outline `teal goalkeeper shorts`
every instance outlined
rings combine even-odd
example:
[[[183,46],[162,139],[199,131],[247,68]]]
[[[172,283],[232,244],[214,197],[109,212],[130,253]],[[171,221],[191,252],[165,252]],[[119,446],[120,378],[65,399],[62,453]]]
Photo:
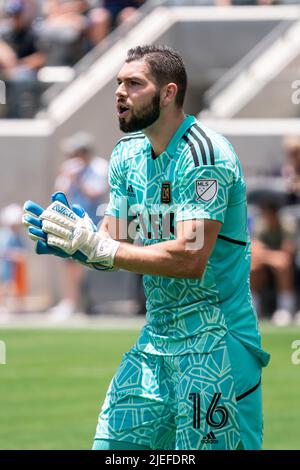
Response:
[[[100,415],[95,437],[94,449],[98,439],[121,441],[130,448],[130,444],[140,445],[153,450],[230,450],[240,449],[255,450],[261,449],[263,427],[261,385],[261,366],[259,360],[228,332],[226,335],[210,353],[163,356],[149,354],[132,349],[124,355],[123,360],[109,387]]]

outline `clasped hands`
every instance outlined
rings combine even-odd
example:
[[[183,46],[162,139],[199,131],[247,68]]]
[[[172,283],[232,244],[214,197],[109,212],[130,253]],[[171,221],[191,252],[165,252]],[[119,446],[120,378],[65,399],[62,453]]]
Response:
[[[37,204],[31,201],[26,201],[24,205],[23,224],[27,227],[27,231],[30,238],[36,242],[36,252],[39,254],[52,254],[60,257],[73,259],[96,269],[103,270],[113,270],[115,255],[119,246],[119,242],[104,236],[98,232],[96,227],[88,215],[82,207],[77,205],[70,206],[64,193],[58,192],[52,195],[52,203],[45,210]]]

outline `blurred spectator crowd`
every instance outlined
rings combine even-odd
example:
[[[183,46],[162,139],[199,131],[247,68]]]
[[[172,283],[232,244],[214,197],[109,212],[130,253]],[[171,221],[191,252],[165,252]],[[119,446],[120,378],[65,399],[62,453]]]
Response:
[[[7,0],[0,2],[0,77],[6,84],[6,107],[1,106],[2,117],[13,118],[32,118],[39,106],[40,95],[45,86],[38,79],[38,71],[44,67],[71,67],[75,64],[88,52],[99,43],[117,26],[123,22],[134,18],[138,13],[138,8],[143,4],[144,0]]]
[[[122,23],[127,22],[138,17],[140,8],[147,0],[0,0],[0,79],[6,83],[6,106],[0,106],[0,117],[13,118],[32,118],[41,105],[41,95],[50,84],[55,82],[55,77],[62,77],[63,71],[57,68],[72,67],[87,53],[97,45],[114,29]],[[202,4],[215,4],[219,6],[234,5],[272,5],[280,3],[296,3],[300,0],[291,1],[261,0],[212,0]],[[56,66],[56,72],[52,69]],[[44,73],[38,73],[42,69]]]
[[[251,189],[248,193],[249,209],[249,224],[252,241],[252,255],[251,282],[253,298],[258,314],[262,317],[269,317],[276,325],[284,326],[293,322],[300,324],[300,136],[288,136],[283,139],[283,147],[285,155],[285,161],[280,168],[274,168],[273,174],[268,177],[257,179],[257,185],[253,184]]]

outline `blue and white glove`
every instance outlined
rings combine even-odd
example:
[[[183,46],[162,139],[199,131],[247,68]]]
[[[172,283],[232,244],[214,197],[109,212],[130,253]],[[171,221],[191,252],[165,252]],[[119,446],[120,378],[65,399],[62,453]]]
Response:
[[[42,230],[47,233],[47,245],[60,249],[66,253],[72,256],[75,252],[79,251],[87,257],[87,262],[94,264],[99,263],[111,269],[114,265],[114,261],[115,255],[121,243],[110,238],[105,237],[95,230],[95,226],[87,214],[83,213],[79,216],[76,212],[71,210],[69,206],[58,201],[54,201],[40,216],[42,223]]]
[[[98,230],[86,213],[83,208],[77,205],[73,205],[71,210],[65,195],[61,191],[52,195],[52,204],[45,210],[37,204],[31,201],[27,201],[24,205],[23,223],[27,228],[29,237],[36,242],[36,250],[37,254],[52,254],[64,258],[71,258],[97,270],[103,270],[110,271],[114,270],[113,266],[114,250],[116,251],[120,243],[103,237],[96,231]],[[96,241],[100,244],[99,249],[99,256],[91,256],[92,252],[96,255],[97,249],[95,250]],[[82,229],[80,241],[74,237],[74,232],[80,233]],[[111,246],[110,250],[104,250],[104,246],[107,246],[104,240]],[[93,248],[89,246],[84,246],[89,244],[88,240],[93,241]],[[89,237],[83,244],[84,235]],[[79,251],[79,247],[86,248],[85,253],[81,248]],[[87,253],[91,254],[90,255],[89,259]]]
[[[31,200],[25,202],[23,210],[24,212],[22,220],[24,225],[26,226],[29,238],[37,242],[36,245],[35,250],[37,254],[44,254],[49,255],[49,254],[64,258],[71,258],[84,264],[86,264],[87,257],[79,252],[72,256],[62,251],[62,250],[50,247],[47,243],[47,234],[42,229],[42,221],[39,217],[45,211],[42,207]],[[58,192],[52,195],[52,201],[59,201],[64,204],[69,205],[64,193]],[[78,211],[78,215],[83,213],[85,209],[75,205],[71,207],[74,211]]]

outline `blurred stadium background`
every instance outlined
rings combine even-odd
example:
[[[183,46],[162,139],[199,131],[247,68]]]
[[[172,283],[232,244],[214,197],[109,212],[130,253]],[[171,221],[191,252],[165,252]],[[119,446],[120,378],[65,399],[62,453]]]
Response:
[[[289,185],[291,165],[287,150],[298,151],[299,164],[292,167],[295,179],[300,178],[300,95],[300,2],[295,1],[159,0],[127,2],[128,15],[111,23],[109,13],[112,2],[69,0],[1,0],[0,39],[0,116],[1,167],[0,178],[0,209],[31,199],[48,206],[56,177],[65,158],[61,143],[82,129],[92,137],[97,154],[107,160],[120,133],[115,114],[114,100],[115,78],[129,48],[139,44],[154,43],[166,44],[181,52],[187,66],[189,85],[185,109],[187,113],[198,115],[205,124],[224,134],[233,144],[242,163],[248,188],[250,230],[260,216],[260,207],[266,201],[276,203],[285,235],[285,218],[293,221],[293,230],[290,268],[293,272],[293,293],[295,301],[291,318],[277,321],[281,328],[270,323],[271,315],[276,308],[277,284],[273,282],[262,290],[261,316],[264,347],[272,353],[272,361],[264,374],[265,414],[265,449],[300,449],[300,440],[297,427],[300,417],[298,400],[300,388],[299,367],[291,362],[292,342],[300,338],[299,311],[300,221],[300,192],[290,190]],[[65,274],[60,260],[36,256],[29,245],[11,281],[16,284],[5,290],[0,282],[0,339],[7,344],[7,365],[0,365],[0,449],[37,449],[90,448],[99,408],[109,381],[123,354],[132,344],[143,321],[138,279],[130,273],[87,273],[81,290],[81,310],[54,329],[47,310],[60,299],[65,288]],[[26,60],[26,51],[20,51],[26,40],[12,33],[12,21],[25,14],[25,23],[31,32],[26,37],[28,55],[34,55],[34,62]],[[0,236],[0,267],[7,254],[2,250]],[[10,46],[16,55],[11,59],[4,44]],[[288,135],[294,141],[284,145]]]

